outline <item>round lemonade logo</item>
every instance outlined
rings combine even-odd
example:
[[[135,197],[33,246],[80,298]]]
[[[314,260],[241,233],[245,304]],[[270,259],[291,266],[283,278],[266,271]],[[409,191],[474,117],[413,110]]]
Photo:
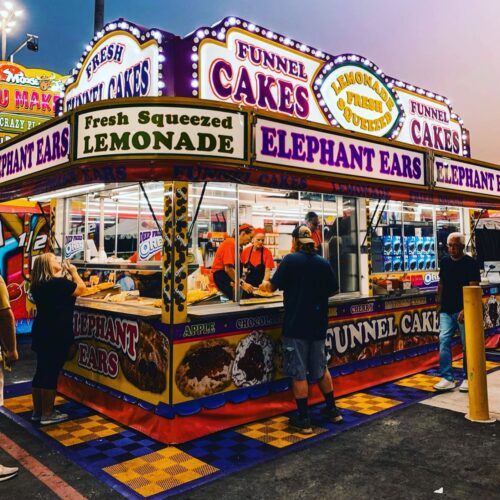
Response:
[[[324,112],[332,125],[337,125],[349,130],[377,136],[395,138],[399,132],[402,122],[403,115],[396,97],[383,77],[382,71],[372,65],[373,70],[365,64],[359,64],[351,62],[334,65],[328,65],[323,77],[320,77],[320,82],[318,96]]]

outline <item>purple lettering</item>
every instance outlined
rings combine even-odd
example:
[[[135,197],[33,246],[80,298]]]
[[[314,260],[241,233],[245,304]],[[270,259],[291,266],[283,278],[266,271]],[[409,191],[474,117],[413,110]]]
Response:
[[[270,88],[276,86],[276,80],[271,76],[260,73],[256,75],[259,90],[258,107],[266,109],[273,111],[277,111],[277,104],[275,99]]]
[[[276,157],[277,153],[277,149],[274,142],[274,139],[276,135],[276,129],[274,128],[264,126],[261,128],[262,138],[262,145],[261,154],[267,156]]]
[[[219,59],[215,61],[212,65],[210,73],[210,80],[212,84],[214,92],[222,99],[227,99],[231,96],[232,90],[230,82],[233,76],[233,71],[231,66],[228,62]],[[223,82],[222,77],[227,81]]]
[[[253,94],[252,86],[250,78],[248,71],[246,67],[242,66],[239,70],[238,78],[237,79],[238,83],[234,93],[234,101],[242,101],[248,105],[255,105],[256,100]]]
[[[303,150],[305,138],[304,134],[293,132],[291,133],[292,143],[292,154],[291,158],[294,160],[304,161],[306,156]]]

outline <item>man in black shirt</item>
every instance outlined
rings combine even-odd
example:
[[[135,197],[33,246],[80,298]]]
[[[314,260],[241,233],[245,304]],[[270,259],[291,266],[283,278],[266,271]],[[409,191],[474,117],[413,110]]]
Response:
[[[284,372],[292,378],[292,387],[299,414],[290,417],[290,425],[307,434],[313,433],[308,410],[308,383],[307,376],[317,380],[326,402],[326,407],[320,412],[334,423],[340,423],[343,419],[335,404],[331,376],[326,363],[325,343],[328,320],[328,297],[337,292],[337,282],[332,269],[328,262],[317,254],[311,231],[307,226],[300,226],[292,232],[294,252],[285,257],[270,281],[264,281],[260,288],[266,291],[273,291],[281,288],[284,292],[283,351],[284,365]]]
[[[451,343],[454,332],[459,329],[461,336],[464,354],[463,359],[464,379],[459,389],[462,392],[468,392],[468,387],[465,348],[463,305],[463,287],[479,285],[480,279],[480,273],[479,266],[473,258],[464,254],[465,238],[462,233],[452,233],[448,235],[447,242],[449,256],[443,258],[440,265],[438,290],[437,295],[437,310],[440,315],[440,373],[442,378],[433,388],[443,391],[454,389],[456,385],[453,377]]]

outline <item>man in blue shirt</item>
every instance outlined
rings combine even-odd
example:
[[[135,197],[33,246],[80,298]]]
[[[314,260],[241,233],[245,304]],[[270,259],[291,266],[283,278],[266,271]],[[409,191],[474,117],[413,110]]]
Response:
[[[292,377],[292,387],[297,406],[298,413],[290,418],[290,425],[305,434],[313,433],[308,407],[308,375],[317,381],[327,404],[320,412],[334,423],[339,423],[344,419],[335,405],[331,375],[327,366],[325,347],[326,333],[328,322],[328,297],[338,292],[337,281],[329,262],[317,254],[311,231],[307,226],[298,226],[292,233],[294,252],[285,257],[270,281],[262,283],[261,288],[265,291],[284,290],[283,352],[285,375]]]

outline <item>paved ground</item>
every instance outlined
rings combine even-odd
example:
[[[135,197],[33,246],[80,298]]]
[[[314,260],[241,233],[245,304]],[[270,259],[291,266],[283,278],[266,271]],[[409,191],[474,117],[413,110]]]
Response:
[[[414,404],[284,455],[186,492],[177,498],[205,498],[231,499],[239,497],[253,499],[338,498],[342,499],[419,498],[500,499],[500,422],[489,424],[472,423],[464,418],[468,399],[467,395],[455,391],[427,399],[424,404]],[[29,432],[29,424],[18,424],[0,414],[0,464],[21,466],[19,477],[0,484],[0,498],[72,498],[124,498],[120,494],[76,464],[67,453],[61,453]],[[490,414],[500,415],[500,370],[488,375]],[[32,367],[28,362],[17,369],[16,381],[20,383]]]
[[[260,499],[292,499],[315,498],[358,499],[424,499],[441,497],[435,491],[443,488],[445,498],[462,499],[500,499],[499,422],[488,426],[470,423],[459,413],[418,404],[359,427],[289,455],[191,491],[179,497],[185,499],[199,499],[216,498],[220,500],[237,498]]]

